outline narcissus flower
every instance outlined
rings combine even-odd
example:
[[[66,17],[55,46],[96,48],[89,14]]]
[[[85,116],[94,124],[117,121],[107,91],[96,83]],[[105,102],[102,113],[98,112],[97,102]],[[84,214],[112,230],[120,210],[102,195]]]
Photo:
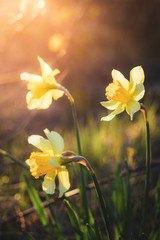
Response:
[[[47,135],[47,139],[46,139],[41,136],[37,135],[32,135],[28,138],[28,142],[38,148],[42,152],[32,152],[29,159],[27,161],[28,165],[29,163],[31,175],[35,177],[36,179],[43,175],[45,175],[44,180],[42,185],[42,189],[47,193],[52,195],[55,191],[55,177],[58,176],[59,184],[59,191],[60,189],[59,197],[61,197],[64,193],[66,191],[70,188],[69,175],[68,171],[65,166],[60,165],[61,155],[63,151],[64,147],[64,142],[62,137],[57,133],[53,131],[51,131],[51,132],[47,129],[44,130],[46,137]]]
[[[27,104],[28,109],[45,109],[49,107],[52,102],[52,98],[56,100],[61,97],[62,97],[64,93],[63,91],[58,89],[61,85],[56,81],[55,76],[61,72],[57,69],[53,70],[51,68],[42,58],[38,57],[38,60],[40,64],[42,75],[43,76],[26,73],[21,73],[20,77],[22,81],[23,80],[29,81],[27,87],[29,91],[27,94],[26,98]]]
[[[109,101],[107,101],[101,102],[101,105],[110,110],[115,110],[105,117],[101,118],[101,120],[105,121],[109,121],[113,119],[116,115],[122,112],[126,109],[126,111],[130,116],[132,121],[133,117],[133,114],[138,111],[140,110],[140,104],[138,101],[143,98],[145,91],[143,83],[144,81],[145,75],[144,77],[144,72],[141,66],[137,66],[130,71],[130,81],[129,81],[123,76],[121,72],[114,70],[112,72],[113,83],[109,84],[106,88],[106,96]]]

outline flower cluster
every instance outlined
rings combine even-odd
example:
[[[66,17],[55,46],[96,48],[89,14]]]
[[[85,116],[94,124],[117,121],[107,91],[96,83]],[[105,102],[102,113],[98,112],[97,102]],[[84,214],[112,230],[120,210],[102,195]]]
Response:
[[[56,186],[55,181],[56,176],[58,176],[59,182],[59,187],[60,191],[59,196],[60,197],[70,188],[69,175],[68,171],[64,165],[63,167],[63,162],[61,158],[64,147],[64,142],[62,137],[56,132],[45,129],[44,132],[47,138],[46,139],[38,135],[33,135],[28,138],[28,142],[38,148],[42,152],[35,152],[31,153],[30,157],[27,161],[30,167],[30,172],[36,179],[45,174],[44,180],[42,186],[43,190],[49,194],[54,194]],[[113,83],[110,83],[106,88],[106,96],[108,101],[101,102],[101,105],[110,110],[115,110],[105,117],[100,119],[104,121],[109,121],[113,119],[116,115],[122,112],[126,109],[126,111],[130,116],[132,121],[134,113],[140,110],[140,103],[138,102],[144,95],[145,91],[143,83],[144,81],[144,72],[141,66],[137,66],[131,70],[130,75],[130,82],[117,70],[113,70],[112,73]],[[55,76],[61,72],[57,69],[53,70],[51,68],[42,58],[38,57],[39,62],[41,67],[42,76],[26,73],[22,73],[20,76],[22,80],[26,80],[28,83],[27,87],[29,91],[26,97],[27,105],[29,109],[45,109],[49,107],[52,102],[52,98],[56,100],[61,97],[69,91],[62,86],[56,81]],[[78,159],[79,163],[83,162]]]

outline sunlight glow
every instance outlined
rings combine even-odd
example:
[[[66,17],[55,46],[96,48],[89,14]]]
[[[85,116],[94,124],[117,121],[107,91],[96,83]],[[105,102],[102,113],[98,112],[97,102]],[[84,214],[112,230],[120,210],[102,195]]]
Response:
[[[46,4],[44,0],[40,0],[38,3],[38,8],[43,8],[45,5]]]

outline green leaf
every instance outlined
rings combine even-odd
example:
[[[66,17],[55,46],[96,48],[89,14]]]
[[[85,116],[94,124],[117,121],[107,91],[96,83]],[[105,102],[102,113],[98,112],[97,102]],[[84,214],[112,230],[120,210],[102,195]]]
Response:
[[[83,238],[83,234],[81,226],[79,219],[79,218],[76,212],[72,207],[69,202],[70,201],[64,200],[67,210],[68,215],[73,228],[75,233],[76,237],[77,240],[82,240]]]
[[[115,221],[117,223],[116,230],[120,234],[122,227],[122,218],[121,220],[120,215],[121,205],[124,211],[123,205],[124,207],[123,203],[124,205],[123,197],[122,184],[122,180],[120,175],[121,171],[121,165],[119,164],[117,169],[114,182],[114,186],[112,194],[113,204],[115,205],[113,206],[114,214],[113,212]]]
[[[46,214],[45,213],[41,200],[38,195],[35,189],[32,185],[30,181],[29,180],[26,175],[24,175],[25,181],[27,185],[29,194],[32,202],[36,210],[36,211],[40,218],[42,225],[45,227],[46,231],[50,233],[50,231],[48,219]]]
[[[112,195],[114,206],[114,220],[116,224],[115,227],[115,231],[117,235],[122,235],[124,239],[129,239],[130,228],[131,208],[130,186],[130,175],[128,165],[126,161],[125,160],[126,176],[122,177],[121,174],[121,165],[118,166],[114,183],[113,195]]]

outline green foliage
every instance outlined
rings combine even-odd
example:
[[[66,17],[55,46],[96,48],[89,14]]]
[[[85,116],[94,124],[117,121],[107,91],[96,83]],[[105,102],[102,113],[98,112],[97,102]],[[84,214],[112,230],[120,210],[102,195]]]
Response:
[[[35,238],[28,233],[29,232],[23,231],[23,234],[25,238],[25,240],[35,240]]]
[[[81,121],[80,127],[83,155],[87,158],[94,167],[96,174],[99,179],[114,174],[114,181],[109,181],[102,190],[108,211],[115,240],[129,240],[133,239],[138,240],[157,240],[160,236],[159,224],[160,210],[160,179],[158,169],[152,169],[156,172],[151,174],[151,186],[155,192],[149,199],[149,209],[147,215],[147,234],[139,234],[141,218],[141,204],[144,188],[144,177],[142,173],[138,174],[131,174],[130,170],[145,164],[145,133],[144,122],[140,113],[134,122],[129,122],[127,116],[123,117],[123,121],[118,117],[108,124],[98,123],[90,115],[86,126]],[[15,163],[16,171],[20,173],[19,177],[21,184],[20,191],[21,199],[19,203],[21,210],[25,209],[30,205],[27,197],[26,190],[28,191],[32,202],[48,236],[54,239],[60,240],[67,239],[69,234],[66,229],[72,226],[73,230],[71,234],[75,234],[76,239],[81,240],[88,240],[93,239],[101,240],[106,239],[106,234],[103,223],[103,217],[100,217],[97,205],[97,198],[95,195],[95,190],[86,190],[89,201],[89,222],[86,223],[85,215],[82,214],[79,195],[74,198],[70,197],[65,200],[65,207],[62,214],[58,212],[58,218],[55,211],[56,205],[55,206],[50,203],[50,197],[38,190],[40,186],[39,181],[35,181],[33,186],[29,179],[25,177],[28,189],[24,188],[22,176],[26,170],[22,171]],[[148,113],[149,117],[152,140],[155,144],[158,138],[159,129],[156,124],[155,113],[157,106],[153,105]],[[7,181],[7,174],[12,179],[13,170],[11,169],[13,165],[8,164],[8,160],[5,156],[5,165],[7,162],[6,175],[0,179],[0,183],[6,195],[10,193],[15,194],[14,189],[8,191],[10,185]],[[66,149],[76,150],[76,141],[74,141],[74,134],[68,131],[65,134]],[[19,149],[19,141],[12,142],[11,152],[20,157],[22,153]],[[49,219],[41,202],[47,199],[50,219]],[[25,239],[33,239],[29,232],[24,231],[24,235]],[[70,178],[73,188],[78,186],[72,182],[75,177],[71,174]],[[80,181],[77,166],[75,166],[78,178],[76,182]],[[23,149],[25,149],[25,145],[22,140]],[[66,220],[69,215],[70,223]],[[125,176],[121,175],[125,170]],[[100,208],[102,215],[103,216],[103,210]],[[91,181],[90,176],[87,181]],[[153,150],[153,156],[156,156]],[[15,160],[19,164],[24,165]],[[42,196],[42,201],[39,196]]]
[[[33,204],[36,210],[36,211],[40,218],[41,222],[45,229],[52,237],[52,239],[54,239],[53,234],[52,236],[50,228],[48,218],[44,210],[42,203],[38,194],[35,189],[32,185],[30,181],[26,175],[24,175],[25,181],[27,185],[28,191]]]
[[[117,235],[121,236],[121,239],[129,239],[131,214],[130,197],[130,176],[128,168],[128,164],[129,163],[125,162],[125,168],[127,173],[125,177],[122,177],[121,174],[121,165],[119,165],[117,170],[115,179],[114,183],[113,194],[113,208],[115,212],[114,213],[114,217],[117,224],[115,226],[115,231],[117,234]]]
[[[82,150],[83,154],[89,161],[95,170],[97,176],[102,178],[107,176],[107,174],[115,173],[118,164],[124,161],[127,155],[129,167],[136,167],[143,163],[145,156],[145,133],[144,120],[142,114],[139,112],[136,113],[133,121],[130,121],[129,116],[125,113],[118,116],[109,122],[100,122],[100,116],[106,115],[106,111],[98,115],[95,119],[92,114],[88,113],[88,116],[85,122],[81,120],[79,123],[79,127],[82,145]],[[156,118],[157,104],[151,103],[148,99],[145,104],[148,114],[149,124],[150,122],[151,141],[157,143],[159,134],[159,129]],[[66,144],[66,149],[71,149],[77,152],[76,147],[76,141],[74,136],[74,132],[70,131],[64,131],[64,137]]]
[[[68,215],[71,223],[74,230],[75,234],[77,240],[83,240],[84,238],[84,233],[82,231],[82,227],[80,223],[79,218],[75,210],[74,210],[69,202],[69,201],[66,200],[64,201],[66,206]]]
[[[91,240],[98,240],[97,236],[93,228],[88,224],[87,225],[88,232],[89,238]]]

